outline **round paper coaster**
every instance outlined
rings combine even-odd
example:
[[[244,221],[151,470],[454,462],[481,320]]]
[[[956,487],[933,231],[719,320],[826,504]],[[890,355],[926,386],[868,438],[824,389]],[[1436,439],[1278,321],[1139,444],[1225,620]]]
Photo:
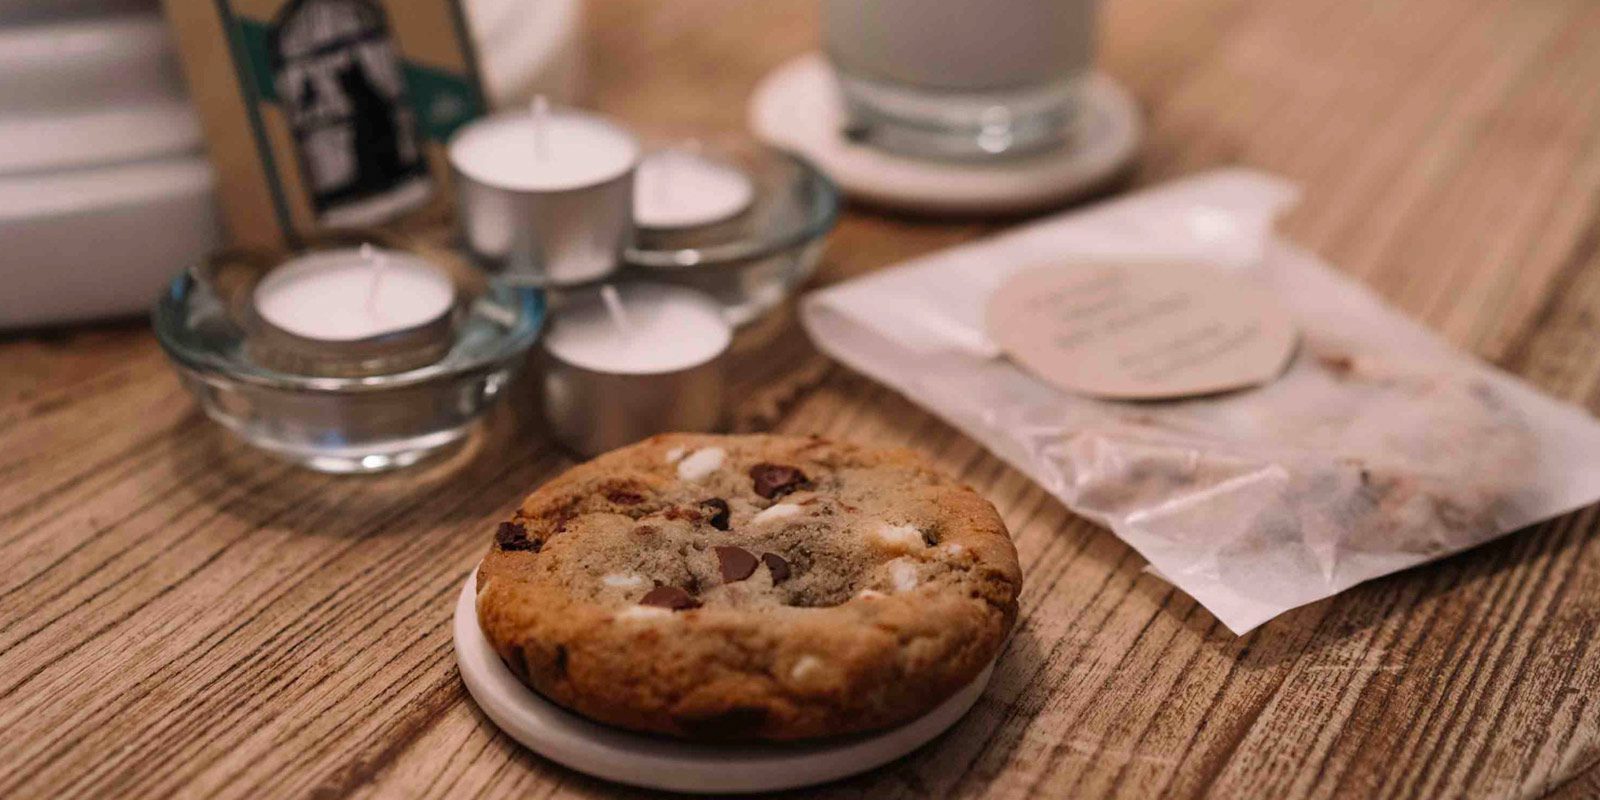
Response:
[[[922,746],[958,721],[980,697],[993,671],[992,663],[971,683],[928,714],[901,727],[880,734],[846,737],[828,742],[785,745],[712,745],[634,733],[592,722],[554,705],[523,685],[503,663],[482,634],[475,609],[475,572],[464,584],[454,615],[454,646],[463,680],[477,704],[504,732],[539,754],[580,772],[639,787],[694,793],[729,793],[774,791],[818,784],[863,772],[894,760]]]
[[[980,164],[911,158],[848,140],[841,134],[845,117],[831,68],[822,54],[812,53],[788,62],[764,78],[752,97],[749,113],[751,127],[757,136],[773,146],[794,150],[812,160],[848,194],[876,204],[929,213],[992,214],[1020,212],[1059,203],[1081,196],[1104,183],[1132,158],[1142,135],[1142,123],[1134,99],[1118,82],[1103,73],[1089,77],[1084,94],[1085,105],[1074,143],[1058,152]]]

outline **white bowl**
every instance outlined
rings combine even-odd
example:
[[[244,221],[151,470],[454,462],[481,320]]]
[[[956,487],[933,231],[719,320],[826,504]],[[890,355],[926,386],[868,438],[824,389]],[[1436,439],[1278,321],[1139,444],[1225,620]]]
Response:
[[[180,101],[167,101],[138,106],[128,106],[35,115],[0,115],[0,178],[34,173],[43,179],[47,173],[78,168],[128,164],[132,162],[194,154],[203,142],[199,122],[190,105]]]
[[[207,161],[197,156],[48,174],[0,177],[0,329],[144,313],[173,275],[197,263],[220,243],[221,231],[215,205],[213,172]]]
[[[186,97],[179,61],[164,19],[158,14],[153,13],[0,27],[0,115],[7,119],[16,114],[181,101]]]
[[[176,55],[164,21],[157,13],[0,27],[0,176],[122,163],[187,154],[199,149],[202,137],[198,120],[186,97]]]

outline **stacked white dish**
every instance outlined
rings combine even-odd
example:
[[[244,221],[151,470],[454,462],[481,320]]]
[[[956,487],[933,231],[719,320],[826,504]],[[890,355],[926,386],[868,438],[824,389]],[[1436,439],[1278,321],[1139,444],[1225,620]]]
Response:
[[[76,0],[51,4],[38,0],[0,0],[0,243],[0,327],[21,327],[143,312],[169,276],[214,248],[220,239],[212,173],[202,153],[199,123],[186,98],[176,53],[156,4],[147,0]]]

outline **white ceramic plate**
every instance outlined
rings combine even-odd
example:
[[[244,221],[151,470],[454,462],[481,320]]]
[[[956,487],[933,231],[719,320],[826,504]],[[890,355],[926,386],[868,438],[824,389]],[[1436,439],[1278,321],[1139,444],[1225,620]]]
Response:
[[[17,114],[182,101],[186,94],[174,45],[163,18],[157,13],[0,27],[0,120]]]
[[[213,172],[202,156],[188,157],[50,174],[0,177],[0,329],[146,312],[168,279],[196,263],[220,243],[220,226],[215,208]]]
[[[749,113],[751,128],[764,142],[808,156],[849,195],[881,205],[922,212],[987,215],[1031,210],[1071,200],[1101,185],[1132,159],[1142,135],[1142,123],[1134,100],[1118,82],[1103,74],[1092,75],[1086,87],[1084,118],[1075,144],[1056,153],[978,164],[910,158],[843,138],[844,111],[831,68],[822,54],[812,53],[788,62],[764,78],[752,97]]]
[[[475,608],[475,574],[465,581],[454,615],[455,650],[464,683],[485,713],[505,732],[539,754],[581,772],[635,786],[701,794],[774,791],[818,784],[862,772],[900,758],[926,743],[958,721],[980,697],[993,671],[992,664],[972,683],[925,716],[888,732],[815,744],[777,745],[709,745],[634,733],[592,722],[562,709],[526,688],[506,667],[481,633]]]

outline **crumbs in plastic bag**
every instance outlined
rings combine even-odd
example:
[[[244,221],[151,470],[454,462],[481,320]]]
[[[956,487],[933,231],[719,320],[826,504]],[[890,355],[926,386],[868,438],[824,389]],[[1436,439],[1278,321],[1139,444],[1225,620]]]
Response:
[[[1272,221],[1295,200],[1293,187],[1262,174],[1234,169],[1205,175],[1041,222],[816,292],[802,304],[806,329],[827,354],[897,389],[967,433],[1078,512],[1110,528],[1150,562],[1150,569],[1189,594],[1240,634],[1291,608],[1334,594],[1357,583],[1461,550],[1600,499],[1600,425],[1583,410],[1555,401],[1442,341],[1312,255],[1272,235]],[[1264,383],[1220,394],[1146,402],[1104,399],[1023,370],[985,330],[985,306],[1008,280],[1031,269],[1075,262],[1201,263],[1251,282],[1283,305],[1302,334],[1287,370]]]
[[[1154,534],[1196,539],[1195,544],[1228,552],[1251,547],[1279,549],[1290,542],[1303,546],[1325,576],[1333,574],[1342,550],[1411,553],[1432,556],[1460,549],[1493,535],[1515,497],[1535,449],[1519,413],[1489,383],[1475,377],[1410,368],[1379,356],[1326,351],[1303,354],[1295,376],[1296,390],[1283,392],[1272,414],[1216,414],[1217,406],[1238,405],[1240,397],[1192,400],[1162,414],[1151,410],[1125,414],[1113,424],[1093,426],[1068,434],[1064,455],[1075,508],[1089,516],[1143,528]],[[1292,394],[1304,394],[1303,406],[1287,405]],[[1163,517],[1181,517],[1183,525],[1163,526]]]

